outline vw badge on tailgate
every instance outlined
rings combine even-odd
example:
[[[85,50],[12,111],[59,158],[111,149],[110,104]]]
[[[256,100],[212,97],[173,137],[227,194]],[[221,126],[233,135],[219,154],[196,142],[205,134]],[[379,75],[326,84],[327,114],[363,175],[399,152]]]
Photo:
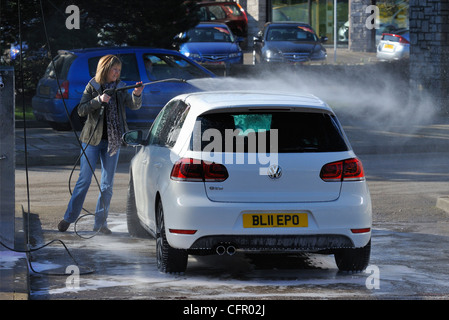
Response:
[[[282,175],[282,170],[280,166],[276,165],[271,165],[268,169],[268,176],[272,179],[279,179]]]

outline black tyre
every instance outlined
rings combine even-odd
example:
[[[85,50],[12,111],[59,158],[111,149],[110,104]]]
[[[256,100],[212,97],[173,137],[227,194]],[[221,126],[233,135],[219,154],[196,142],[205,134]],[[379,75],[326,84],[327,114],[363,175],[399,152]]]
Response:
[[[371,244],[371,239],[366,246],[359,248],[351,248],[339,249],[334,252],[335,261],[340,271],[355,272],[360,272],[366,269],[369,263],[370,258]]]
[[[149,238],[148,232],[144,229],[140,223],[137,215],[137,211],[135,199],[134,189],[132,176],[130,173],[130,178],[127,197],[126,214],[127,218],[127,222],[128,232],[131,236],[135,237],[144,238]]]
[[[187,265],[188,255],[187,250],[181,249],[176,249],[171,247],[168,242],[166,237],[163,208],[160,200],[157,205],[157,227],[156,242],[157,260],[157,264],[158,270],[164,273],[181,273],[185,272]]]
[[[48,123],[49,125],[53,130],[58,131],[67,131],[71,130],[71,127],[69,122],[65,123],[49,122]]]

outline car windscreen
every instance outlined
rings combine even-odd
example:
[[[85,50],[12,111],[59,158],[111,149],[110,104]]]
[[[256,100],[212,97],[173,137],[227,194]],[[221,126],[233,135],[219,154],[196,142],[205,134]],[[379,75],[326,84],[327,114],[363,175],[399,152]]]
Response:
[[[77,57],[76,55],[72,54],[60,54],[55,57],[53,61],[49,63],[44,75],[44,78],[50,78],[67,79],[68,73],[70,69],[70,67],[73,62]]]
[[[221,113],[205,114],[198,117],[196,123],[190,146],[193,151],[206,151],[243,153],[264,152],[294,153],[307,152],[332,152],[347,151],[349,148],[343,136],[342,131],[336,118],[332,114],[317,112],[296,112],[275,111],[271,112],[255,112]]]
[[[190,30],[186,33],[187,42],[234,42],[233,36],[227,28],[223,27],[199,27],[201,28],[195,28]]]
[[[319,41],[313,30],[307,27],[299,26],[272,26],[267,30],[267,34],[266,39],[269,41]]]

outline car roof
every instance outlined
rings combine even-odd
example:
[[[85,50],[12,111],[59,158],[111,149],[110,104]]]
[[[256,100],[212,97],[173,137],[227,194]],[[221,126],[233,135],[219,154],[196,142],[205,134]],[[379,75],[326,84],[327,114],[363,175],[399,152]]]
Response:
[[[289,26],[294,25],[308,27],[312,28],[311,27],[309,24],[300,22],[284,21],[280,22],[268,22],[264,25],[267,26]]]
[[[286,107],[295,107],[307,109],[318,109],[333,114],[332,109],[324,102],[315,96],[310,94],[280,93],[276,92],[248,91],[207,91],[185,94],[177,98],[192,106],[192,111],[198,115],[209,111],[226,108],[253,107],[261,108]]]
[[[102,47],[84,48],[65,50],[58,50],[58,54],[74,54],[78,55],[92,53],[105,52],[110,52],[112,51],[120,53],[121,52],[129,52],[147,50],[152,52],[165,53],[170,53],[177,52],[172,50],[150,47],[127,46],[125,46],[127,47]]]
[[[206,6],[229,5],[236,4],[236,2],[234,1],[204,1],[202,2],[198,2],[197,5],[202,6]]]
[[[193,29],[200,27],[224,27],[228,29],[230,28],[224,23],[216,22],[200,22],[200,23],[196,25]]]

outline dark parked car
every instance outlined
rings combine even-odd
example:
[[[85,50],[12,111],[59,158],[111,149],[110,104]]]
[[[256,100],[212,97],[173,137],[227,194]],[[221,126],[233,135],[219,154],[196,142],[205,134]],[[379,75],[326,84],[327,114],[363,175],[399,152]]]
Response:
[[[246,38],[248,33],[248,19],[246,13],[242,7],[237,3],[233,1],[225,1],[215,2],[207,1],[198,3],[198,9],[199,17],[200,21],[211,22],[219,22],[226,23],[233,33],[235,35],[238,37],[242,37]]]
[[[328,39],[325,37],[319,38],[314,31],[311,26],[303,23],[291,22],[268,22],[254,39],[253,60],[254,63],[283,63],[300,64],[310,61],[325,60],[327,57],[326,49],[321,45]]]
[[[116,54],[122,62],[121,80],[132,85],[139,81],[146,83],[173,78],[185,80],[215,76],[213,73],[176,51],[170,50],[139,47],[121,47],[119,48],[96,48],[62,51],[54,58],[54,66],[50,63],[44,75],[40,80],[37,86],[36,93],[32,100],[33,113],[38,121],[47,121],[56,130],[70,130],[70,124],[67,111],[77,131],[82,128],[82,121],[77,114],[77,107],[85,87],[89,80],[94,77],[99,59],[106,54]],[[143,99],[142,108],[134,111],[127,109],[126,117],[129,125],[150,125],[164,105],[173,97],[183,93],[198,91],[199,89],[184,81],[170,81],[157,83],[146,86],[143,92]],[[59,80],[60,91],[58,89],[57,80]]]

